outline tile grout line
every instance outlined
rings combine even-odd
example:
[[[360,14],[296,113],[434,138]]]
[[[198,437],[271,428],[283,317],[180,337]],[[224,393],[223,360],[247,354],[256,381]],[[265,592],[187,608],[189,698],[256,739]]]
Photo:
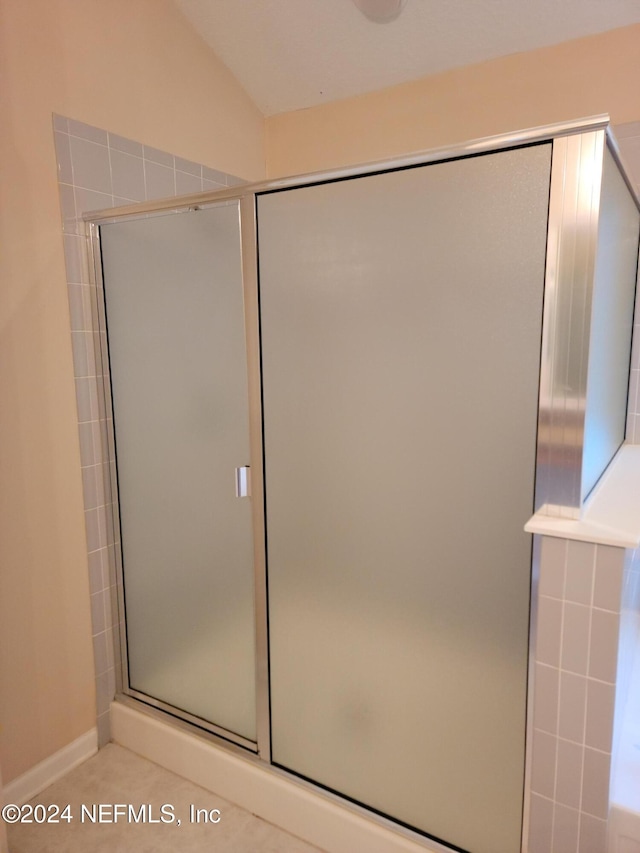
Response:
[[[577,606],[582,608],[599,612],[608,613],[616,615],[618,610],[603,607],[572,600],[544,594],[539,597]],[[621,547],[619,546],[611,546],[607,545],[603,546],[599,547]]]
[[[586,751],[586,726],[588,703],[588,678],[591,668],[591,640],[593,613],[593,604],[595,596],[595,583],[598,560],[598,545],[594,545],[591,569],[591,584],[590,597],[591,605],[589,613],[589,627],[587,637],[587,662],[585,692],[585,704],[583,716],[583,738],[582,757],[580,779],[578,829],[578,850],[582,823],[583,800],[584,788],[584,775]]]
[[[556,828],[557,798],[558,767],[559,765],[559,742],[560,720],[562,688],[562,679],[559,673],[558,686],[558,702],[556,714],[555,757],[553,788],[553,802],[551,826],[551,843],[552,846]],[[561,607],[560,630],[560,640],[558,652],[558,659],[559,671],[561,672],[564,641],[565,609],[564,599]],[[563,547],[562,586],[563,600],[566,587],[566,583],[568,556],[568,542],[564,542]]]

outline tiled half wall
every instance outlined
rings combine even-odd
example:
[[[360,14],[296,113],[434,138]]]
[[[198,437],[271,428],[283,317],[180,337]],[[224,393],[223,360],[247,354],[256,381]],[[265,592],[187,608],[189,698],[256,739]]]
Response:
[[[532,751],[529,842],[529,853],[605,853],[606,847],[620,627],[621,600],[626,554],[624,549],[547,537],[541,539],[534,624]]]
[[[98,293],[91,283],[82,218],[83,213],[137,202],[207,190],[215,190],[243,183],[241,179],[74,120],[55,115],[53,121],[68,288],[84,495],[96,684],[99,746],[110,740],[108,708],[115,692],[114,633],[117,629],[115,578],[111,575],[116,544],[112,524],[109,467],[115,463],[108,455],[108,437],[113,428],[103,392],[101,352],[105,351],[97,330]]]
[[[538,582],[533,591],[534,658],[532,710],[531,793],[527,809],[529,816],[528,853],[601,853],[605,852],[621,595],[626,552],[620,549],[546,538],[539,542]],[[81,217],[84,211],[238,184],[240,179],[70,119],[54,116],[54,122],[76,382],[81,458],[84,488],[96,678],[99,742],[104,745],[110,738],[108,708],[115,691],[114,636],[117,626],[113,551],[117,547],[110,519],[108,438],[112,425],[102,392],[101,346],[96,319],[98,296],[90,281]],[[640,299],[636,315],[629,403],[628,439],[640,444]],[[618,128],[623,156],[640,183],[640,122]]]
[[[640,853],[640,548],[631,553],[626,561],[623,581],[614,731],[614,738],[609,821],[609,845],[606,853]]]

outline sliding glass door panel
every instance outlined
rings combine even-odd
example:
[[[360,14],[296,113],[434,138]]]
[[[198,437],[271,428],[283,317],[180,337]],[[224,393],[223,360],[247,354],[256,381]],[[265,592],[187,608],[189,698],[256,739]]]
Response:
[[[253,554],[250,498],[236,498],[234,468],[249,465],[248,394],[238,204],[228,204],[212,208],[101,225],[101,236],[117,458],[130,688],[250,740],[255,740],[255,682]]]
[[[523,793],[531,540],[522,530],[533,509],[540,344],[551,148],[546,144],[438,164],[264,194],[258,197],[271,673],[272,753],[275,763],[420,830],[473,853],[516,853],[520,848]]]

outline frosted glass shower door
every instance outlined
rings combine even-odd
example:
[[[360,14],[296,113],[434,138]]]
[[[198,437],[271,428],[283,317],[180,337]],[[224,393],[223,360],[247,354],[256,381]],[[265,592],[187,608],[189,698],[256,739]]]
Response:
[[[523,792],[531,540],[522,528],[533,511],[539,364],[551,149],[549,144],[265,194],[258,196],[271,674],[272,754],[274,763],[439,839],[473,853],[516,853],[520,848]]]
[[[249,465],[248,396],[238,204],[230,205],[101,225],[101,239],[114,416],[127,635],[129,687],[136,695],[170,707],[252,741],[256,738],[253,570],[253,553],[250,499],[235,497],[235,468]]]

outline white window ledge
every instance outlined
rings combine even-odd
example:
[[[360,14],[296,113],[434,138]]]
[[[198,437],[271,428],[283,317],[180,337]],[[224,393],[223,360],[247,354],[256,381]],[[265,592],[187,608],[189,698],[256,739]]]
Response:
[[[544,508],[532,516],[525,526],[526,531],[535,534],[625,548],[637,548],[640,544],[640,446],[623,445],[614,458],[585,504],[579,519],[564,518],[546,514]]]

